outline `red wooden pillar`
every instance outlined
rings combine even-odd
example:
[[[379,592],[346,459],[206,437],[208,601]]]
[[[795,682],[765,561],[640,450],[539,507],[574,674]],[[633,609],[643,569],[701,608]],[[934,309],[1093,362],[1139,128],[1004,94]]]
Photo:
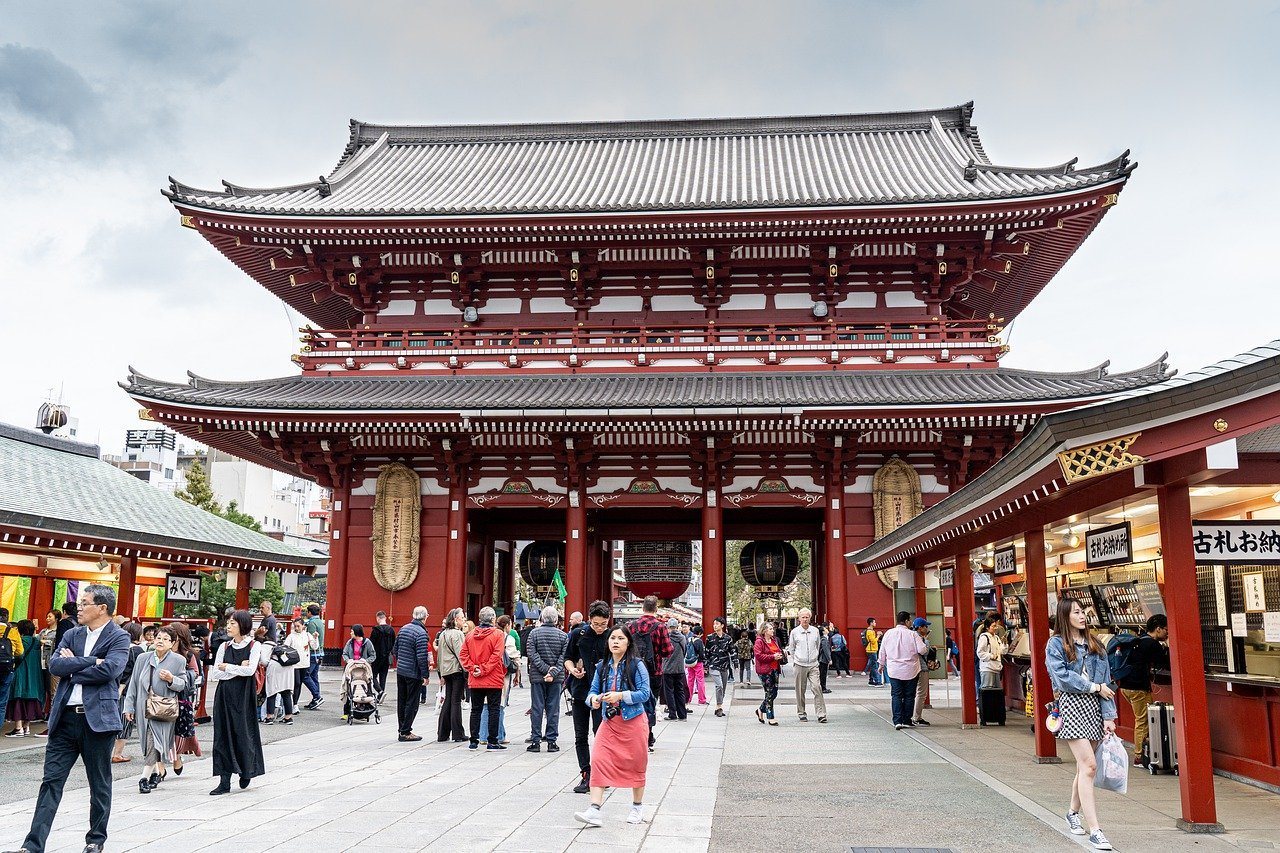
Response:
[[[445,608],[462,607],[467,608],[467,554],[468,546],[467,477],[464,465],[459,467],[450,486],[447,528],[444,604]],[[478,621],[477,613],[469,613],[467,617]]]
[[[326,629],[324,636],[329,644],[326,648],[335,648],[340,650],[345,642],[346,633],[343,625],[346,607],[348,535],[351,511],[350,504],[350,484],[353,477],[353,470],[349,469],[344,473],[345,481],[335,484],[333,509],[330,534],[330,552],[326,592],[323,611]]]
[[[1192,541],[1191,513],[1188,483],[1182,482],[1158,487],[1159,521],[1165,580],[1164,600],[1169,622],[1169,634],[1182,816],[1177,822],[1178,828],[1192,832],[1221,832],[1224,828],[1217,820],[1201,629],[1195,563]]]
[[[235,596],[236,608],[240,610],[248,610],[250,603],[250,572],[246,569],[242,569],[236,572],[236,594]]]
[[[119,569],[119,575],[117,595],[117,612],[128,617],[132,620],[135,616],[137,561],[136,556],[126,556],[121,558]],[[168,604],[166,599],[166,608]]]
[[[586,613],[586,577],[588,558],[588,542],[586,518],[586,510],[581,501],[581,492],[572,492],[570,496],[569,506],[566,512],[566,528],[565,532],[566,548],[565,574],[566,596],[565,607],[566,613],[571,613],[575,610]]]
[[[726,607],[725,542],[723,532],[723,511],[720,505],[718,490],[707,491],[705,504],[702,514],[702,617],[704,632],[711,632],[714,619],[725,615]]]
[[[826,508],[824,518],[824,568],[826,579],[826,606],[829,619],[846,638],[854,637],[848,623],[847,580],[848,567],[844,555],[842,498],[843,492],[842,465],[838,462],[829,468],[826,486]]]
[[[953,588],[956,625],[955,637],[959,650],[960,683],[962,700],[962,727],[973,727],[978,725],[977,704],[977,687],[975,679],[976,663],[975,638],[970,627],[974,619],[973,575],[968,552],[956,554],[953,575]]]
[[[54,592],[54,579],[46,576],[33,577],[28,614],[42,630],[44,626],[44,615],[54,608],[53,602]]]
[[[1037,526],[1024,533],[1024,557],[1030,632],[1030,645],[1032,665],[1032,682],[1036,707],[1033,718],[1035,731],[1036,750],[1035,754],[1037,763],[1059,763],[1055,735],[1047,729],[1042,708],[1052,695],[1052,688],[1045,662],[1044,651],[1049,639],[1047,574],[1043,527]]]

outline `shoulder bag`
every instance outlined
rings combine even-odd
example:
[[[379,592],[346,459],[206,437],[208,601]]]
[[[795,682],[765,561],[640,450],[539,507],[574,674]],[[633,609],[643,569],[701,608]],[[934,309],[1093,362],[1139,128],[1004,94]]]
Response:
[[[148,689],[144,712],[147,719],[162,722],[171,722],[177,719],[179,709],[177,697],[162,696],[153,692],[150,688],[150,676],[154,674],[157,665],[152,664],[151,671],[148,675]]]

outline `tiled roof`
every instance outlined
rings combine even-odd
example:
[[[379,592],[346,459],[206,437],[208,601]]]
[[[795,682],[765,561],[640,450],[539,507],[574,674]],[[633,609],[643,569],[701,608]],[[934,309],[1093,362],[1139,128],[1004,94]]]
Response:
[[[1172,421],[1191,412],[1261,394],[1280,392],[1280,338],[1214,364],[1153,384],[1128,390],[1108,399],[1049,414],[1039,420],[1019,444],[978,477],[911,520],[855,553],[846,555],[850,561],[872,569],[921,540],[950,531],[969,513],[1049,465],[1056,465],[1056,453],[1084,437],[1091,439],[1147,429],[1148,425]],[[1276,426],[1270,426],[1237,440],[1239,452],[1272,452]]]
[[[147,378],[133,371],[123,388],[136,398],[195,406],[264,410],[469,411],[729,408],[774,406],[797,407],[867,407],[930,404],[972,404],[1082,399],[1114,394],[1163,380],[1172,374],[1163,359],[1142,369],[1109,376],[1104,366],[1076,373],[1048,373],[1004,368],[809,372],[805,373],[591,374],[545,376],[444,376],[440,377],[296,376],[246,382],[222,382],[193,376],[186,385]]]
[[[326,559],[282,543],[179,500],[98,458],[97,448],[0,423],[0,524],[64,535],[81,535],[115,542],[249,560],[294,568],[321,565]]]
[[[998,166],[989,161],[971,119],[972,103],[952,108],[899,113],[769,118],[452,126],[389,126],[352,121],[349,143],[335,171],[317,181],[276,188],[244,188],[225,182],[222,190],[201,190],[172,181],[166,194],[176,202],[223,211],[293,215],[455,215],[826,207],[1006,199],[1072,191],[1124,178],[1134,167],[1126,154],[1093,168],[1075,168],[1075,160],[1045,168]]]

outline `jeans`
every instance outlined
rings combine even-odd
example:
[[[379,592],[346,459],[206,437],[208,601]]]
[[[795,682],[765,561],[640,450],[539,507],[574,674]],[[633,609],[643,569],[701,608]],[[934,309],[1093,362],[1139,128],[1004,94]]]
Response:
[[[739,658],[738,679],[744,683],[750,683],[751,679],[752,665],[753,661],[749,658]]]
[[[774,669],[772,672],[759,674],[764,690],[764,699],[758,709],[770,720],[774,719],[774,702],[777,695],[779,670]]]
[[[815,709],[819,717],[826,718],[825,698],[820,685],[818,666],[804,666],[797,664],[794,667],[795,685],[795,695],[798,715],[802,717],[806,715],[806,690],[811,689],[814,697]]]
[[[461,705],[466,681],[466,673],[459,671],[443,677],[444,701],[438,715],[437,739],[441,742],[452,740],[461,740],[468,737],[463,726]]]
[[[491,745],[496,745],[500,739],[499,725],[501,721],[501,688],[481,688],[471,687],[470,729],[470,741],[474,744],[483,739]],[[481,738],[481,718],[486,705],[490,712],[486,718],[485,738]]]
[[[505,708],[500,702],[497,710],[498,726],[498,742],[505,742],[508,740],[505,728]],[[490,711],[487,705],[481,710],[480,725],[481,731],[487,731]]]
[[[94,732],[88,724],[84,715],[64,710],[56,729],[48,738],[44,763],[44,772],[29,833],[22,846],[32,853],[42,853],[61,800],[67,778],[78,757],[83,760],[89,783],[90,797],[89,830],[85,837],[86,844],[105,845],[112,800],[111,754],[118,732]]]
[[[691,702],[696,691],[699,704],[706,704],[705,673],[705,667],[702,661],[688,666],[686,670],[687,688],[687,694]]]
[[[580,772],[589,774],[590,768],[590,757],[589,734],[597,731],[602,721],[602,709],[591,709],[585,702],[575,697],[572,708],[575,737],[575,750],[579,765]]]
[[[310,666],[303,677],[302,682],[307,688],[311,694],[313,702],[317,700],[321,697],[318,675],[323,656],[318,654],[312,653],[310,660]],[[300,696],[300,691],[296,694]]]
[[[407,677],[397,674],[397,703],[398,733],[403,736],[411,733],[419,708],[419,694],[422,684],[422,679],[414,677]]]
[[[870,654],[867,661],[866,671],[869,685],[878,686],[883,683],[881,676],[879,661],[877,654]]]
[[[908,679],[896,679],[889,676],[892,698],[892,716],[894,725],[909,725],[911,721],[911,715],[914,709],[914,704],[917,693],[917,684],[919,676]]]
[[[4,724],[8,701],[9,701],[13,682],[16,676],[16,669],[0,681],[0,729],[2,729]],[[8,639],[0,640],[8,643]]]
[[[551,743],[557,742],[560,711],[559,700],[563,685],[562,681],[547,682],[539,678],[531,677],[529,687],[531,695],[531,725],[532,743],[536,745],[544,739]]]
[[[726,690],[727,683],[732,679],[732,669],[727,669],[711,668],[710,673],[714,689],[716,707],[722,706]]]

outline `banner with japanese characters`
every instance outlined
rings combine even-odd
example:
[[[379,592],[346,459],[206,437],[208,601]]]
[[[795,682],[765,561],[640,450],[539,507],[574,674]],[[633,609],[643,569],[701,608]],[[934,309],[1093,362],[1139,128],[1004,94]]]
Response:
[[[1196,563],[1204,565],[1227,564],[1280,565],[1280,521],[1262,520],[1216,521],[1198,521],[1193,521],[1192,542]]]

